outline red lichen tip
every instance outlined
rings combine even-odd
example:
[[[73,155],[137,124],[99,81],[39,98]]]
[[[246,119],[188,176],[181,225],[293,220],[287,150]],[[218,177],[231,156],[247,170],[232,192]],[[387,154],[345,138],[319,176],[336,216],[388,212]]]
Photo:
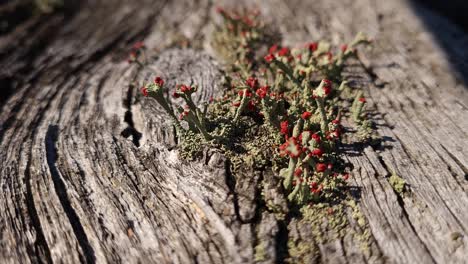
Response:
[[[315,142],[320,142],[321,138],[320,137],[317,133],[313,133],[315,134],[311,134],[313,135],[311,136],[313,140],[317,141]]]
[[[269,48],[269,54],[272,54],[276,52],[278,48],[278,45],[275,44],[273,45]]]
[[[272,54],[269,54],[264,57],[265,61],[270,62],[272,62],[275,58],[276,57]]]
[[[348,45],[347,44],[343,44],[343,46],[342,44],[340,48],[343,53],[345,53],[347,51],[348,47]]]
[[[312,42],[308,44],[308,49],[313,52],[317,50],[318,48],[318,43],[316,42]]]
[[[280,57],[287,56],[289,53],[289,48],[285,47],[284,47],[278,52],[278,56],[282,56]]]
[[[133,49],[138,50],[145,47],[145,44],[143,42],[139,41],[137,42],[133,45]]]
[[[311,155],[315,156],[320,157],[323,155],[323,151],[320,149],[314,149],[313,151],[312,149]]]
[[[327,169],[327,165],[323,163],[317,163],[316,166],[316,171],[319,172],[323,172]]]
[[[289,133],[289,125],[288,121],[282,121],[280,124],[280,130],[281,134],[286,135]]]
[[[216,7],[216,12],[220,14],[224,14],[225,12],[224,8],[223,8],[219,6]]]
[[[248,86],[253,89],[257,89],[255,88],[257,87],[259,83],[258,84],[258,79],[252,76],[250,77],[245,81],[247,86]]]
[[[294,172],[294,175],[298,177],[302,175],[302,171],[303,172],[301,168],[299,167],[300,168],[296,168]]]
[[[183,93],[187,93],[191,91],[193,89],[189,86],[185,85],[181,85],[180,87],[180,91]]]
[[[154,79],[154,83],[160,87],[162,87],[164,84],[164,80],[160,77],[159,76]]]
[[[146,87],[144,85],[142,88],[141,86],[141,91],[144,96],[147,97],[148,96],[148,92]]]
[[[306,120],[310,118],[312,115],[312,113],[307,111],[303,112],[301,116],[302,118],[302,119]]]
[[[324,85],[325,86],[331,87],[332,83],[331,81],[327,79],[323,79]]]
[[[269,86],[262,86],[264,87],[259,87],[261,88],[257,89],[256,93],[258,97],[259,96],[262,100],[265,96],[266,97],[267,94],[269,89]]]

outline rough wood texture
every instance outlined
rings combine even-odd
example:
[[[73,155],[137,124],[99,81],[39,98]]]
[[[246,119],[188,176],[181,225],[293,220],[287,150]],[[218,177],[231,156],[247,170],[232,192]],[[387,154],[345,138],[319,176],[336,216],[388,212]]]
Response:
[[[142,99],[133,83],[149,77],[149,71],[141,72],[124,62],[122,54],[136,40],[143,39],[150,48],[161,50],[150,65],[173,85],[177,82],[193,82],[201,85],[200,102],[219,92],[220,68],[209,45],[210,19],[215,17],[211,1],[139,1],[86,1],[64,13],[24,18],[0,36],[0,77],[2,94],[10,96],[0,104],[0,263],[72,262],[107,263],[253,263],[260,243],[264,254],[261,263],[280,263],[290,256],[286,242],[300,240],[319,249],[304,253],[302,260],[312,263],[464,263],[468,258],[468,103],[467,86],[462,81],[467,74],[465,49],[468,37],[443,18],[402,0],[283,1],[275,0],[256,3],[266,17],[279,28],[287,45],[325,38],[335,43],[350,39],[358,31],[367,32],[377,40],[373,51],[363,54],[349,71],[356,83],[363,85],[376,113],[373,118],[384,141],[382,149],[354,146],[346,150],[346,157],[354,166],[352,185],[358,190],[359,205],[371,234],[367,249],[362,251],[356,238],[349,233],[339,240],[314,241],[311,228],[292,217],[278,222],[261,201],[260,182],[273,187],[278,181],[272,174],[261,175],[248,169],[236,178],[227,169],[225,157],[213,150],[206,150],[200,163],[188,163],[177,158],[172,128],[154,102]],[[408,182],[411,192],[401,195],[393,190],[388,179],[393,172]],[[200,45],[206,51],[166,48],[181,36]],[[347,210],[351,230],[361,232],[360,227]],[[0,6],[0,13],[9,13],[15,1]],[[438,37],[436,42],[420,16],[434,24],[429,25]],[[264,195],[281,199],[272,189]],[[450,62],[440,45],[450,54]]]

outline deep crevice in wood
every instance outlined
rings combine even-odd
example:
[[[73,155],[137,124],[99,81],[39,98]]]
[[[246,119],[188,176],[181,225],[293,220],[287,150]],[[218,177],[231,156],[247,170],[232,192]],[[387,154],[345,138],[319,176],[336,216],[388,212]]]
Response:
[[[57,155],[56,144],[59,134],[59,127],[55,125],[49,125],[45,138],[45,150],[47,162],[54,186],[57,195],[70,223],[73,228],[75,235],[84,255],[84,259],[82,261],[86,260],[87,263],[95,263],[96,261],[94,250],[90,243],[85,231],[81,223],[80,218],[73,207],[68,197],[66,184],[61,177],[56,165]]]

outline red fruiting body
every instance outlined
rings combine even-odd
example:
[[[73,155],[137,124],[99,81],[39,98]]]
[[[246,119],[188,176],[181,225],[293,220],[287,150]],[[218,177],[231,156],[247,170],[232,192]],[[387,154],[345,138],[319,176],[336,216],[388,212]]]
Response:
[[[340,47],[340,48],[343,53],[345,53],[348,47],[348,45],[344,44]]]
[[[256,94],[262,99],[266,96],[268,92],[269,86],[264,86],[262,87],[258,89],[257,88]]]
[[[287,150],[285,149],[289,146],[289,142],[287,142],[283,143],[282,145],[280,145],[279,149],[282,151]]]
[[[302,169],[301,168],[297,168],[296,170],[295,168],[294,175],[298,177],[301,176],[302,172]]]
[[[323,84],[324,82],[323,88],[322,86],[325,95],[329,95],[331,91],[332,84],[330,80],[326,79],[323,79]]]
[[[280,124],[280,128],[281,128],[280,130],[281,134],[286,135],[289,133],[289,125],[288,121],[282,121]]]
[[[340,133],[340,129],[339,131],[338,129],[334,131],[333,134],[336,138],[339,138],[341,134]]]
[[[240,102],[234,102],[232,105],[236,107],[239,107],[240,106]]]
[[[327,165],[323,163],[317,163],[316,166],[316,171],[319,172],[323,172],[327,169]]]
[[[251,11],[251,15],[255,17],[260,15],[261,14],[260,10],[256,9],[255,9]]]
[[[148,92],[146,87],[142,87],[141,90],[142,93],[145,97],[148,96]]]
[[[244,92],[246,97],[250,97],[252,96],[252,92],[250,90],[246,90],[245,92],[242,90],[238,92],[238,95],[242,97],[244,94]]]
[[[275,44],[273,45],[269,48],[269,53],[272,54],[276,52],[278,48],[278,45]]]
[[[138,50],[144,47],[145,47],[144,43],[140,41],[138,42],[137,42],[133,45],[133,49]]]
[[[348,180],[349,176],[349,174],[346,174],[343,176],[344,180]]]
[[[155,78],[154,83],[161,87],[164,85],[164,80],[160,77],[159,76]]]
[[[315,156],[320,157],[323,155],[323,151],[320,149],[314,149],[313,151],[312,149],[311,155]]]
[[[251,111],[257,110],[256,109],[256,107],[254,102],[253,101],[249,101],[247,105],[247,109]]]
[[[287,47],[283,47],[278,53],[278,56],[282,56],[280,57],[287,56],[289,53],[289,49]]]
[[[335,119],[331,121],[333,124],[338,125],[340,124],[340,121],[337,119]]]
[[[182,93],[186,93],[190,91],[191,91],[191,87],[186,85],[182,85],[180,86],[180,90]]]
[[[184,110],[184,111],[180,113],[179,118],[180,120],[184,120],[182,119],[190,113],[186,110]]]
[[[315,134],[311,134],[313,135],[311,136],[313,140],[315,140],[318,144],[321,140],[320,136],[316,133],[313,133]]]
[[[303,112],[301,116],[302,118],[302,119],[306,120],[310,118],[312,115],[313,114],[307,111],[306,111],[304,112]]]
[[[243,22],[250,27],[251,27],[255,24],[254,23],[249,17],[245,16],[243,19]]]
[[[366,101],[365,97],[360,97],[359,100],[361,103],[366,103]]]
[[[316,188],[318,187],[312,187],[311,186],[310,191],[315,194],[319,194],[322,188],[322,185],[319,186],[321,187]]]
[[[176,92],[178,91],[174,91],[173,94],[174,99],[175,98],[179,98],[181,96]]]
[[[316,42],[312,42],[308,44],[308,46],[309,50],[313,52],[317,50],[318,46],[318,43]]]
[[[226,13],[225,12],[225,10],[221,7],[217,6],[219,7],[216,7],[216,12],[220,14]]]
[[[272,54],[269,54],[265,56],[264,59],[268,62],[272,62],[275,58],[276,57]]]
[[[253,89],[255,89],[258,85],[258,79],[254,77],[250,76],[252,77],[249,77],[246,81],[246,85],[252,88]]]

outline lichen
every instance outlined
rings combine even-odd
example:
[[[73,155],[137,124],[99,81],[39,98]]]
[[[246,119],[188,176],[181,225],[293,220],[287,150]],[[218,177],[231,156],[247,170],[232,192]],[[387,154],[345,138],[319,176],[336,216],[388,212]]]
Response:
[[[265,260],[266,258],[266,251],[265,246],[263,242],[260,242],[259,244],[255,246],[254,251],[255,249],[255,253],[254,258],[255,262],[260,262]]]
[[[358,45],[370,43],[370,39],[359,33],[353,40],[337,49],[325,41],[309,43],[306,47],[292,48],[271,43],[271,38],[258,16],[251,13],[228,12],[218,8],[218,12],[223,18],[223,23],[215,27],[212,44],[220,57],[224,58],[227,63],[223,80],[223,97],[211,99],[202,112],[193,102],[190,96],[197,88],[181,86],[174,91],[174,96],[183,98],[188,107],[173,107],[162,95],[162,85],[148,84],[148,93],[160,103],[170,116],[174,117],[174,108],[180,113],[179,119],[172,118],[178,131],[181,158],[196,159],[202,156],[201,149],[206,146],[219,149],[227,158],[230,172],[236,180],[247,171],[272,172],[282,181],[262,188],[263,206],[280,221],[296,217],[299,226],[308,226],[314,243],[310,244],[300,239],[288,239],[289,262],[299,263],[310,262],[306,258],[319,252],[316,244],[343,238],[350,233],[360,243],[363,250],[367,250],[371,235],[365,218],[348,192],[347,183],[351,167],[343,159],[340,147],[343,133],[349,133],[341,124],[341,119],[354,120],[355,137],[350,137],[367,143],[375,139],[373,123],[367,117],[366,100],[360,87],[350,87],[342,74],[346,60],[355,56]],[[262,261],[265,256],[264,244],[260,242],[255,248],[255,261]],[[268,188],[274,188],[274,192],[269,192]],[[401,182],[396,185],[400,189]]]
[[[312,255],[317,255],[319,250],[318,249],[316,245],[314,244],[307,243],[303,241],[297,241],[289,240],[287,244],[288,247],[289,257],[286,261],[288,263],[309,263],[310,261],[308,257]]]
[[[406,181],[400,177],[394,172],[390,177],[389,180],[389,182],[393,189],[399,194],[403,194],[406,190]]]
[[[459,232],[452,232],[450,236],[451,238],[451,240],[455,241],[463,237],[463,235]]]
[[[352,199],[349,199],[346,204],[352,211],[352,216],[353,220],[355,220],[358,226],[358,231],[353,231],[352,233],[354,237],[358,242],[359,240],[361,250],[366,253],[370,253],[369,252],[371,237],[371,232],[368,226],[368,224],[365,217],[357,205],[356,201]]]
[[[50,13],[64,5],[64,1],[62,0],[33,0],[34,2],[34,4],[38,11],[42,13]]]

